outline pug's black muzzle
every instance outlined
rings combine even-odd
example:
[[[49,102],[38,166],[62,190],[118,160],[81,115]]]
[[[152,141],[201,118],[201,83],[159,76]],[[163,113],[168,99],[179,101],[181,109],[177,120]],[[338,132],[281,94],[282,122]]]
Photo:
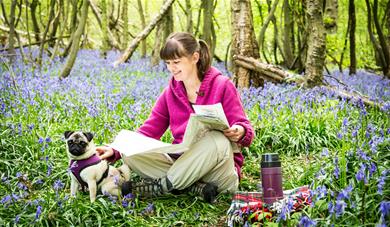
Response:
[[[79,156],[85,153],[85,149],[87,145],[82,143],[77,143],[70,141],[68,141],[68,148],[70,153],[75,156]]]

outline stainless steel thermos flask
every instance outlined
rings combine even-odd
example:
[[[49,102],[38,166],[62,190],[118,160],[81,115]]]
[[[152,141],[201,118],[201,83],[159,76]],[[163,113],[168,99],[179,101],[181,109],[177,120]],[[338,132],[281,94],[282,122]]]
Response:
[[[263,199],[265,203],[270,204],[278,200],[283,198],[282,179],[282,172],[281,163],[278,154],[274,153],[268,153],[262,154],[261,167],[261,175],[263,195]]]

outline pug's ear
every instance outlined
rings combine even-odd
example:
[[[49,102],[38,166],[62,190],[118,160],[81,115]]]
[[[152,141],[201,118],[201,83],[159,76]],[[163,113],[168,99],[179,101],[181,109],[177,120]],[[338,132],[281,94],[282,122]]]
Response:
[[[93,140],[94,135],[90,132],[83,132],[84,136],[85,135],[89,142],[91,142],[92,138]]]
[[[65,131],[64,135],[65,137],[65,139],[67,139],[75,132],[73,131]]]

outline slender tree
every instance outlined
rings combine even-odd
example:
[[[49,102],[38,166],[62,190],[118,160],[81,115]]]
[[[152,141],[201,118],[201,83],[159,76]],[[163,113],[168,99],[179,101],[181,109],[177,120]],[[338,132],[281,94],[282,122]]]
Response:
[[[292,37],[293,29],[292,30],[293,25],[291,9],[290,7],[289,0],[284,0],[283,5],[284,22],[283,31],[283,48],[285,64],[288,68],[292,68],[292,63],[294,59],[293,51],[293,47],[294,45]]]
[[[305,85],[309,87],[316,86],[322,84],[323,76],[323,71],[325,59],[326,43],[326,34],[323,22],[322,8],[323,6],[323,0],[306,0],[307,12],[308,40],[308,45],[306,65],[305,80]]]
[[[202,0],[202,4],[201,5],[203,12],[203,28],[202,39],[210,46],[211,58],[213,57],[215,46],[215,40],[214,40],[212,35],[213,27],[213,22],[214,4],[214,0]]]
[[[129,34],[128,36],[129,29],[128,8],[128,1],[124,0],[126,1],[123,1],[122,12],[122,17],[121,15],[123,22],[123,40],[122,44],[123,48],[121,49],[126,49],[124,48],[128,45],[129,39]]]
[[[87,0],[83,0],[83,2],[81,12],[81,17],[79,23],[75,32],[73,36],[72,37],[72,45],[69,56],[62,71],[60,75],[60,78],[67,78],[72,68],[76,58],[79,48],[80,41],[82,34],[83,34],[88,15],[88,9],[89,1]]]
[[[108,22],[107,8],[107,4],[106,0],[102,0],[100,1],[101,13],[101,28],[103,37],[102,38],[102,44],[101,51],[102,56],[106,57],[107,56],[107,52],[109,49],[109,42],[110,44],[108,32],[109,27]]]
[[[142,1],[141,0],[137,0],[138,7],[138,11],[140,16],[141,22],[141,27],[144,28],[146,27],[146,22],[143,8],[142,3]],[[146,48],[147,48],[146,44],[146,40],[142,40],[141,43],[141,56],[144,57],[146,56]]]
[[[191,0],[185,0],[186,6],[186,11],[185,11],[187,22],[186,27],[186,31],[190,33],[194,32],[193,31],[193,22],[192,15]]]
[[[10,14],[9,19],[9,27],[10,27],[8,39],[9,45],[8,51],[11,64],[14,60],[16,53],[14,47],[14,41],[16,36],[15,27],[15,10],[17,2],[17,0],[13,0],[11,4]]]
[[[355,48],[356,48],[355,38],[356,22],[355,5],[354,0],[349,0],[349,19],[350,31],[349,35],[350,53],[350,70],[349,74],[352,75],[352,74],[356,74],[357,61],[356,58],[356,52]]]

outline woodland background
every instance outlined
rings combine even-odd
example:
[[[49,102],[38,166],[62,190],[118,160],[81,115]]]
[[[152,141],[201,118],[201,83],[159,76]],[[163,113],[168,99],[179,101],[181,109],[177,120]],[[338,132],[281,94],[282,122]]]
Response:
[[[0,28],[2,32],[0,37],[3,48],[12,57],[19,46],[40,47],[39,55],[35,57],[25,56],[26,60],[33,61],[39,65],[44,51],[52,56],[70,57],[60,77],[68,76],[78,49],[100,49],[103,55],[109,50],[115,49],[123,52],[123,56],[114,63],[118,63],[129,60],[136,47],[141,56],[151,56],[152,65],[158,64],[158,49],[172,31],[188,31],[205,40],[211,47],[215,60],[233,63],[235,75],[240,87],[248,87],[255,80],[264,76],[264,72],[244,72],[237,69],[244,65],[236,61],[232,62],[233,56],[242,55],[255,58],[261,62],[279,66],[299,73],[306,72],[307,79],[311,76],[321,77],[323,67],[329,70],[337,67],[341,70],[349,66],[351,75],[359,68],[380,71],[388,77],[390,57],[389,51],[390,3],[385,0],[367,0],[363,1],[339,0],[291,1],[287,0],[221,1],[212,0],[206,1],[167,1],[119,1],[96,0],[82,1],[72,0],[68,1],[60,0],[45,1],[33,0],[1,0],[2,13]],[[319,72],[313,72],[315,68],[319,68]],[[314,79],[307,82],[315,84]]]

